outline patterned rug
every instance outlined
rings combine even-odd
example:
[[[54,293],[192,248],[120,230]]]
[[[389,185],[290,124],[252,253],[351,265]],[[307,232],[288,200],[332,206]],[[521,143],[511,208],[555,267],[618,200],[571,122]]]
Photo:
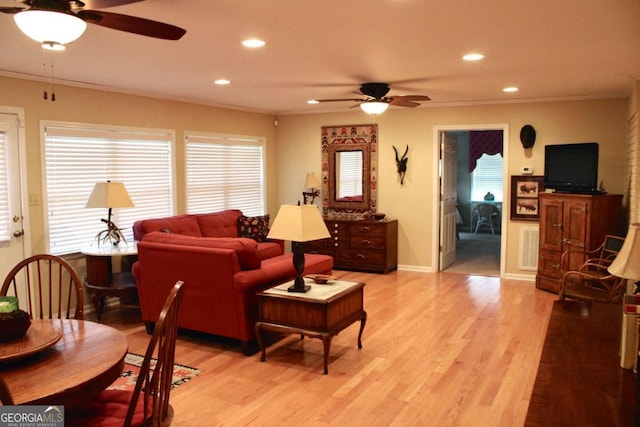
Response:
[[[132,353],[128,353],[125,357],[125,366],[124,370],[112,385],[107,388],[111,390],[133,390],[138,376],[139,370],[143,362],[144,356]],[[200,370],[198,369],[178,364],[174,364],[172,387],[174,389],[180,385],[187,382],[192,378],[200,374]],[[151,363],[150,369],[154,370],[156,361],[154,358]]]

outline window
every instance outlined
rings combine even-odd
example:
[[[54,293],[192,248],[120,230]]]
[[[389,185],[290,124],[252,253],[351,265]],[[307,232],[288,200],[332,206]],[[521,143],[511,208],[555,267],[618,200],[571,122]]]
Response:
[[[186,133],[186,178],[187,212],[192,213],[213,212],[228,209],[239,209],[247,216],[263,215],[265,211],[265,177],[264,140],[259,138],[244,137],[232,137]]]
[[[503,159],[500,154],[490,155],[484,153],[477,161],[477,165],[471,175],[471,200],[478,201],[483,200],[488,191],[494,195],[496,201],[503,201]]]
[[[172,148],[174,137],[173,131],[125,128],[49,122],[43,124],[41,130],[44,142],[44,178],[46,195],[45,218],[50,253],[61,254],[76,252],[93,241],[98,233],[107,227],[100,219],[107,217],[107,210],[84,208],[96,182],[106,181],[123,182],[135,206],[131,208],[113,209],[112,220],[123,232],[128,242],[132,242],[132,225],[135,220],[173,215]]]
[[[0,241],[7,241],[11,239],[10,233],[11,221],[10,216],[9,195],[8,166],[7,133],[3,130],[0,129]]]

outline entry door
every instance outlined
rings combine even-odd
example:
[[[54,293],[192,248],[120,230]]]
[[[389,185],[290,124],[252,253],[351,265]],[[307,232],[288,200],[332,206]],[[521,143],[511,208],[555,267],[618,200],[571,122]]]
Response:
[[[457,202],[457,137],[442,131],[440,134],[440,201],[440,266],[439,270],[443,270],[453,263],[456,259],[457,223],[456,206]]]
[[[14,265],[25,258],[24,235],[21,193],[19,144],[19,121],[17,115],[0,113],[0,284]]]

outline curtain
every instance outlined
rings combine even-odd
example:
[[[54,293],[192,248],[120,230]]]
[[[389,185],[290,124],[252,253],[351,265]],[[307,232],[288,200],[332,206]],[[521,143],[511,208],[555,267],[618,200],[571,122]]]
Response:
[[[477,160],[484,154],[492,155],[499,154],[503,156],[503,130],[489,130],[485,131],[469,131],[469,173],[472,173],[475,169],[477,165]]]

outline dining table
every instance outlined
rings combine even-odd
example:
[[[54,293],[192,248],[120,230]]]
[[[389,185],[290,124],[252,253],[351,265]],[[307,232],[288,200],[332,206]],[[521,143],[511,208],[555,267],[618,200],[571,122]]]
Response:
[[[31,319],[31,325],[24,337],[8,342],[0,342],[0,376],[6,385],[15,405],[62,405],[66,408],[76,406],[90,399],[109,386],[123,372],[125,356],[128,350],[128,342],[125,334],[110,326],[89,321],[72,319]]]

